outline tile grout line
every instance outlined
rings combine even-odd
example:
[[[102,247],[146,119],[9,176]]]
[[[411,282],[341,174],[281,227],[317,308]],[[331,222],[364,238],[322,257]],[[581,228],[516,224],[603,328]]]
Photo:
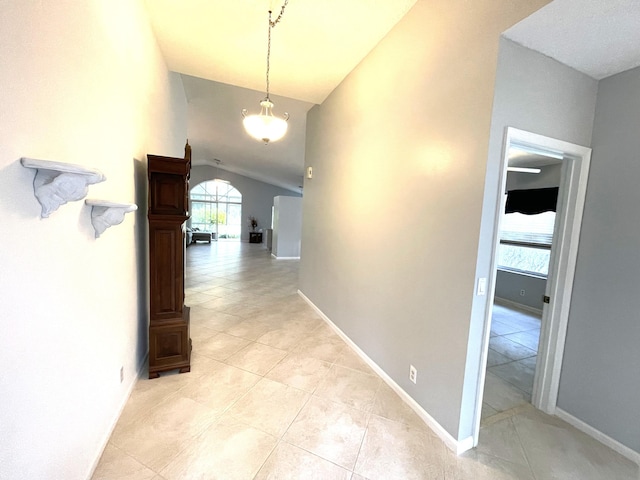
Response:
[[[519,443],[530,471],[533,479],[537,480],[536,476],[531,465],[531,462],[528,455],[525,447],[522,442],[522,439],[518,430],[517,426],[513,420],[514,417],[520,413],[516,413],[516,414],[510,417],[509,420],[513,426],[515,432],[518,438]]]

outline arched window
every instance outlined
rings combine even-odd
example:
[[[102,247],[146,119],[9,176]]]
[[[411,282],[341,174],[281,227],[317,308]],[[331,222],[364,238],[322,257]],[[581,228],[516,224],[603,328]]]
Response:
[[[240,240],[241,231],[242,205],[242,194],[235,188],[226,182],[211,180],[199,184],[192,188],[190,193],[191,205],[191,227],[216,233],[216,239],[233,239]]]

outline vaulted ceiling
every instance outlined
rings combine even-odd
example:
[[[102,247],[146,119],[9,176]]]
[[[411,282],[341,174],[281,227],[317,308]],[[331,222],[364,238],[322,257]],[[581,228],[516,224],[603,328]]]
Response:
[[[320,104],[411,8],[417,0],[290,0],[281,21],[272,31],[270,87],[275,115],[290,114],[289,130],[284,139],[266,146],[250,138],[243,130],[241,112],[242,108],[257,113],[265,92],[268,9],[278,15],[285,0],[146,0],[153,27],[169,69],[182,74],[189,107],[188,132],[193,151],[194,164],[215,164],[219,159],[221,168],[297,191],[302,183],[306,121],[306,114],[313,105]],[[640,65],[640,3],[636,0],[555,0],[504,33],[507,37],[529,48],[539,51],[597,79]]]

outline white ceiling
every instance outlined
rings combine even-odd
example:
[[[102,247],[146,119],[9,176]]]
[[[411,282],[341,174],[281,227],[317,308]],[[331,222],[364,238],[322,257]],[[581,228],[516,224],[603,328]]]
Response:
[[[194,164],[215,164],[216,158],[222,162],[219,167],[295,191],[302,185],[306,120],[306,113],[315,104],[321,103],[345,77],[410,9],[417,0],[290,0],[281,22],[272,31],[270,84],[275,115],[290,114],[289,131],[284,139],[266,146],[248,137],[242,128],[241,108],[258,113],[258,103],[265,95],[266,50],[268,9],[277,15],[284,0],[145,0],[153,27],[169,69],[182,74],[189,105],[188,136],[193,148]],[[540,52],[595,78],[600,79],[640,65],[640,0],[556,0],[505,32],[505,36],[527,47]]]
[[[281,21],[272,30],[271,70],[270,75],[272,93],[316,104],[322,103],[331,92],[413,6],[417,0],[290,0]],[[177,72],[258,91],[264,91],[266,67],[268,11],[272,10],[276,18],[285,0],[147,0],[146,3],[157,38],[169,68]]]
[[[244,107],[252,113],[259,113],[259,101],[263,99],[264,93],[189,76],[183,75],[183,82],[188,102],[188,128],[189,142],[192,147],[193,165],[216,165],[215,159],[220,160],[220,169],[227,170],[298,192],[303,179],[306,118],[306,113],[313,104],[271,94],[271,99],[275,105],[274,114],[281,116],[285,111],[291,115],[287,133],[283,139],[266,145],[248,136],[243,128],[241,112]]]
[[[555,0],[506,31],[504,36],[528,48],[540,52],[598,80],[640,66],[640,0]]]
[[[281,141],[265,145],[252,139],[243,131],[241,111],[245,107],[252,113],[259,113],[259,102],[265,97],[268,12],[270,8],[278,16],[284,0],[145,0],[156,36],[169,69],[182,74],[189,105],[188,132],[194,163],[215,165],[215,159],[222,161],[219,167],[298,192],[303,179],[306,113],[315,104],[320,104],[411,8],[417,0],[290,0],[280,22],[273,28],[270,69],[270,89],[275,115],[290,114],[288,133]]]

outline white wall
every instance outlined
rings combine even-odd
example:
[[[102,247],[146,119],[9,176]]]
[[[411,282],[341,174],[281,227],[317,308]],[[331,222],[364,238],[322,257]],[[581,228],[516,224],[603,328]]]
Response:
[[[278,258],[299,258],[301,245],[302,213],[302,199],[288,196],[276,196],[273,201],[274,211],[274,219],[272,243],[272,255]]]
[[[1,344],[0,353],[0,479],[86,479],[98,458],[146,351],[147,294],[146,152],[182,156],[186,132],[186,101],[179,76],[168,73],[151,30],[141,0],[60,0],[54,1],[4,0],[0,17],[0,216],[3,231],[0,237]],[[141,212],[127,215],[123,224],[108,229],[98,240],[94,238],[89,209],[81,201],[64,205],[47,219],[40,219],[40,207],[33,194],[34,171],[19,165],[22,156],[80,164],[103,170],[108,182],[90,187],[90,197],[138,203]],[[123,365],[125,378],[121,385],[118,371]]]
[[[640,454],[640,416],[637,409],[640,404],[640,320],[640,289],[638,280],[640,273],[640,197],[640,137],[637,132],[640,121],[640,67],[600,81],[593,133],[593,149],[569,320],[558,402],[559,407]]]
[[[277,195],[300,196],[300,194],[269,184],[240,175],[210,166],[194,166],[191,171],[190,188],[194,187],[200,183],[217,178],[229,181],[233,187],[239,190],[242,195],[242,220],[241,241],[249,242],[249,234],[251,230],[249,224],[249,216],[255,217],[258,222],[258,230],[265,230],[271,227],[271,220],[273,200]],[[266,232],[263,232],[263,242],[266,242]]]
[[[485,0],[470,2],[420,1],[321,105],[311,109],[307,121],[306,166],[313,166],[314,178],[305,182],[304,189],[300,290],[310,299],[413,398],[457,441],[473,434],[469,425],[460,431],[461,405],[465,373],[486,161],[500,32],[546,3]],[[418,382],[416,386],[407,379],[410,363],[418,368]]]

